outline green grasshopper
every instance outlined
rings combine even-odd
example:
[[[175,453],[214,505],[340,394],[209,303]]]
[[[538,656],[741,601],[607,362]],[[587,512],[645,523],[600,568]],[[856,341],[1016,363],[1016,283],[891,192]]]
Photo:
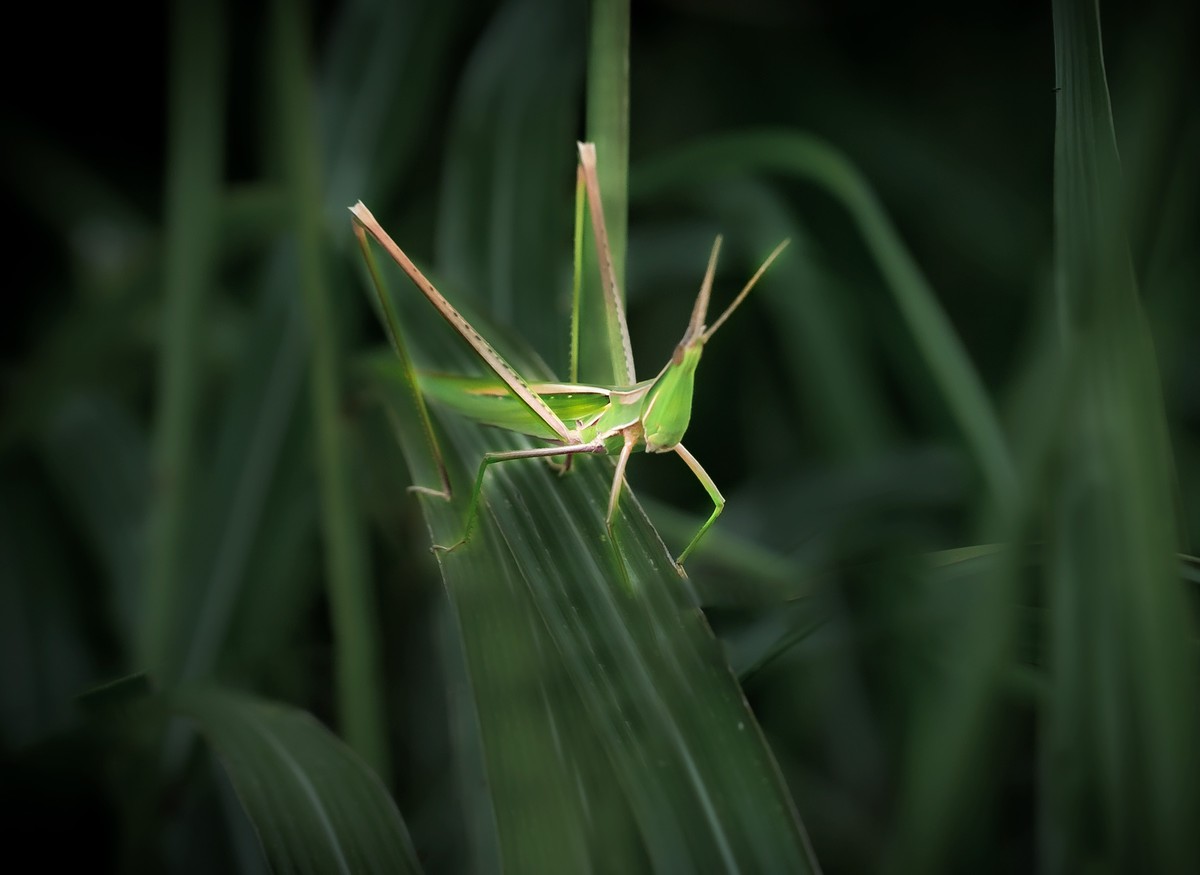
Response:
[[[582,200],[586,192],[607,310],[620,338],[624,381],[621,386],[596,386],[576,382],[578,330],[572,332],[570,383],[531,383],[525,380],[429,281],[385,231],[361,201],[351,208],[354,229],[392,332],[398,331],[372,258],[367,236],[372,236],[499,379],[421,375],[420,391],[465,416],[485,424],[517,432],[548,442],[550,446],[485,454],[478,469],[460,540],[450,546],[435,545],[435,550],[454,550],[470,538],[487,470],[494,463],[533,458],[564,459],[557,467],[564,472],[575,454],[617,454],[617,460],[608,503],[606,522],[610,537],[629,456],[635,451],[677,454],[699,480],[715,505],[712,513],[675,562],[680,566],[723,511],[725,500],[713,480],[681,442],[690,420],[695,372],[705,344],[740,304],[789,241],[780,242],[712,327],[704,325],[722,238],[716,237],[687,329],[669,361],[653,379],[636,381],[626,321],[610,253],[597,176],[595,146],[580,142],[576,194],[574,326],[578,320],[582,238]],[[450,488],[424,404],[418,399],[418,408],[443,476],[444,488],[412,487],[414,491],[450,499]]]

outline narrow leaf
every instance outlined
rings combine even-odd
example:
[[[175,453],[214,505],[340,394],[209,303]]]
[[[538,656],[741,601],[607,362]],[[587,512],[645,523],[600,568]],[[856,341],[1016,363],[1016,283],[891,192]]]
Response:
[[[598,178],[610,252],[613,279],[620,295],[626,291],[625,270],[628,229],[628,207],[630,39],[630,0],[603,0],[591,4],[587,72],[587,138],[596,148]],[[591,244],[592,234],[585,234],[583,317],[585,324],[605,325],[605,330],[585,332],[582,338],[582,373],[588,380],[615,385],[632,382],[634,376],[623,314],[611,304],[607,291],[593,281],[598,274],[598,256]]]
[[[311,393],[316,442],[317,472],[321,489],[326,578],[335,633],[338,706],[349,742],[385,774],[389,757],[385,735],[379,641],[374,600],[368,566],[365,529],[354,497],[349,439],[341,415],[341,340],[326,269],[322,223],[321,173],[316,144],[316,116],[310,86],[311,69],[307,56],[306,17],[281,0],[273,5],[273,27],[276,53],[273,84],[277,90],[288,193],[298,241],[299,277],[312,348]]]
[[[175,649],[182,613],[178,598],[188,509],[191,505],[200,398],[200,336],[195,327],[202,321],[205,298],[215,277],[215,250],[223,151],[224,19],[222,3],[200,4],[178,2],[172,12],[172,57],[165,255],[165,300],[158,415],[153,446],[153,476],[156,487],[153,501],[145,599],[138,645],[139,664],[167,678],[179,671],[180,654]]]
[[[468,544],[438,558],[460,625],[479,712],[489,779],[496,795],[501,844],[519,834],[502,799],[559,799],[558,814],[578,812],[579,798],[563,793],[562,779],[599,748],[612,769],[588,776],[599,785],[580,788],[590,805],[605,797],[636,822],[645,851],[629,848],[631,862],[644,853],[659,867],[701,871],[744,868],[768,871],[809,871],[815,868],[803,831],[769,751],[690,589],[629,491],[623,497],[613,543],[606,535],[604,517],[613,464],[609,458],[580,458],[570,476],[559,478],[542,462],[525,460],[494,466],[486,477],[479,523]],[[452,544],[460,537],[463,511],[475,469],[484,453],[523,446],[519,438],[447,417],[448,453],[455,503],[421,497],[435,543]],[[513,719],[512,689],[522,689],[521,726],[556,739],[553,755],[541,754],[520,779],[489,744],[508,736],[497,721]],[[494,709],[497,663],[513,666],[504,681],[507,718]],[[582,831],[590,858],[603,853],[604,842],[578,822],[555,840]],[[504,848],[506,868],[529,864],[512,846]],[[588,721],[564,718],[581,706]],[[495,624],[502,621],[510,631],[501,635]]]
[[[252,821],[273,870],[278,873],[396,873],[421,871],[403,820],[377,776],[353,752],[306,712],[217,688],[183,688],[168,696],[172,709],[194,720],[221,760],[240,799]]]
[[[1096,0],[1056,0],[1054,7],[1055,58],[1059,86],[1055,152],[1056,277],[1063,353],[1073,383],[1060,452],[1062,469],[1056,492],[1048,572],[1053,626],[1050,645],[1051,704],[1046,716],[1044,869],[1072,872],[1081,860],[1095,860],[1114,870],[1194,871],[1200,863],[1200,849],[1194,827],[1200,814],[1197,793],[1197,674],[1188,606],[1177,579],[1173,468],[1153,343],[1140,304],[1126,237],[1121,177],[1101,47],[1099,15]]]

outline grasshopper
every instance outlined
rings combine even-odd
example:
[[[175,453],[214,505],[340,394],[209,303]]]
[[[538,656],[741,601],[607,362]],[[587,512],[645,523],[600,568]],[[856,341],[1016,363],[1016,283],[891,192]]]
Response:
[[[485,454],[478,469],[460,539],[452,545],[435,545],[435,550],[454,550],[470,539],[488,467],[498,463],[530,458],[565,459],[556,467],[565,472],[576,454],[617,455],[605,522],[610,536],[628,461],[634,451],[676,454],[694,474],[713,501],[713,512],[675,561],[679,568],[722,512],[726,501],[708,473],[681,442],[690,420],[695,373],[705,345],[745,298],[789,241],[780,242],[711,327],[705,322],[722,238],[716,237],[686,331],[670,359],[654,378],[637,382],[620,291],[616,282],[599,189],[594,143],[580,143],[576,191],[574,326],[578,320],[582,238],[582,201],[586,194],[597,252],[606,309],[620,339],[623,386],[598,386],[576,382],[578,330],[572,332],[570,383],[531,383],[524,379],[431,283],[384,230],[361,201],[352,207],[353,226],[392,332],[398,331],[372,258],[368,235],[398,264],[441,315],[472,348],[499,381],[489,378],[421,376],[419,390],[437,401],[483,424],[508,429],[547,442],[549,446]],[[423,401],[417,404],[441,470],[445,471]],[[414,491],[450,499],[449,484],[443,473],[444,488],[412,487]]]

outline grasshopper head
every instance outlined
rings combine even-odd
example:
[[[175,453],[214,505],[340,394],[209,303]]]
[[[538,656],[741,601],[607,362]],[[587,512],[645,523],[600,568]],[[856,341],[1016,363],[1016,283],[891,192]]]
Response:
[[[690,420],[695,372],[703,350],[703,336],[690,343],[682,343],[677,347],[675,355],[648,392],[643,403],[641,418],[647,452],[663,452],[672,450],[681,442]]]
[[[743,301],[765,271],[790,241],[785,240],[777,246],[747,283],[735,299],[710,328],[704,325],[722,238],[718,236],[714,242],[704,279],[696,300],[686,332],[674,351],[672,358],[646,395],[641,416],[647,452],[663,452],[672,450],[680,443],[690,420],[695,373],[706,342]]]
[[[697,296],[685,334],[676,347],[671,359],[646,395],[641,415],[647,452],[663,452],[673,450],[682,439],[690,420],[695,371],[700,359],[706,338],[705,321],[718,256],[722,240],[719,235],[714,242],[701,288]]]

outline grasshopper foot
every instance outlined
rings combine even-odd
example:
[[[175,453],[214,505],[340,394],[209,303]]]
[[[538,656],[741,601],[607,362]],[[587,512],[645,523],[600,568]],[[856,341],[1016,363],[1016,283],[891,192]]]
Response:
[[[451,501],[451,496],[448,491],[415,485],[411,485],[406,488],[407,493],[435,497],[447,501]]]
[[[466,543],[467,539],[463,537],[456,542],[450,545],[433,544],[431,548],[431,552],[438,553],[449,553],[454,551]]]

